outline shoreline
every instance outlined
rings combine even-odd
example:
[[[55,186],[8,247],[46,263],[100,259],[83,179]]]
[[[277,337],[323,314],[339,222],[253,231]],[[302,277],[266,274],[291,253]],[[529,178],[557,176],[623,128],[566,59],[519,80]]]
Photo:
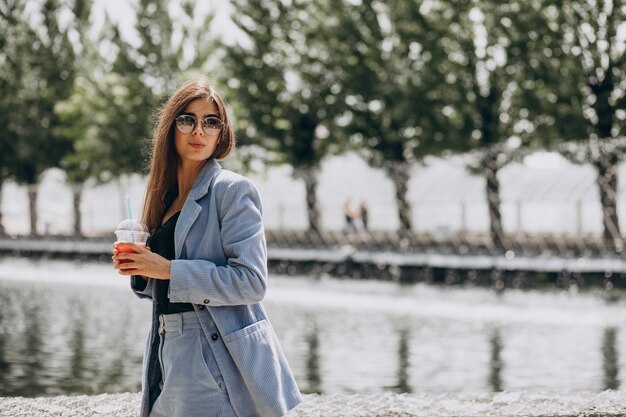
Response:
[[[373,248],[356,244],[328,247],[317,245],[302,247],[297,244],[290,245],[270,239],[268,243],[268,267],[270,272],[285,275],[310,275],[318,278],[328,276],[353,279],[389,281],[409,284],[420,283],[456,286],[476,286],[498,290],[555,288],[568,290],[572,288],[626,289],[626,259],[620,256],[600,257],[546,255],[534,256],[523,255],[472,253],[460,254],[429,251],[416,247],[413,252],[404,252],[387,248]],[[113,238],[78,238],[69,236],[19,237],[0,236],[0,256],[36,258],[64,259],[109,262]]]
[[[387,392],[376,394],[304,394],[304,402],[289,413],[286,417],[487,417],[491,416],[506,417],[608,417],[626,416],[626,403],[624,399],[626,391],[605,391],[596,393],[508,392],[480,395],[458,394],[398,394]],[[0,397],[0,417],[87,417],[92,416],[133,417],[137,415],[140,398],[140,393],[110,394],[24,398],[25,397]]]

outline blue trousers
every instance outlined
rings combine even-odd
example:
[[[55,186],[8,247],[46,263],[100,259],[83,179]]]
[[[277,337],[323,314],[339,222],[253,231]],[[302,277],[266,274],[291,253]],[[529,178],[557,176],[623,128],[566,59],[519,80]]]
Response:
[[[236,417],[228,396],[213,350],[223,346],[211,347],[210,343],[224,345],[214,324],[210,342],[202,329],[194,311],[175,314],[161,315],[159,333],[160,337],[159,358],[163,377],[161,391],[150,412],[150,417]]]

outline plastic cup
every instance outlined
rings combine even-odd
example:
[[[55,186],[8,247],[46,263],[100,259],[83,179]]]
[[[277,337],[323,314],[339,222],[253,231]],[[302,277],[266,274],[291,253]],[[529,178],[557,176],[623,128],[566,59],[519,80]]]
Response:
[[[117,242],[123,243],[124,242],[131,242],[142,246],[146,245],[149,235],[147,226],[134,219],[126,219],[119,224],[115,231]],[[122,244],[117,246],[118,253],[136,253],[132,248],[125,246]],[[120,260],[120,263],[133,262],[129,260]]]

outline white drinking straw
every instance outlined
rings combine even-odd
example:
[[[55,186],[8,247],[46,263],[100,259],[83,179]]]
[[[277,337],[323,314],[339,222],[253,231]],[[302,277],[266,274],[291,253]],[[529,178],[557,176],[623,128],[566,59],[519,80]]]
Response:
[[[134,243],[135,238],[134,235],[134,226],[135,228],[134,222],[132,216],[132,212],[130,199],[128,195],[126,195],[127,211],[128,218],[131,220],[131,238]]]

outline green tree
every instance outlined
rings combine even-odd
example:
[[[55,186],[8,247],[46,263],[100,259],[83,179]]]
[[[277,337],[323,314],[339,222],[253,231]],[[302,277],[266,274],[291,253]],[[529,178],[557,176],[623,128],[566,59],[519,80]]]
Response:
[[[71,97],[56,103],[55,110],[63,123],[55,132],[72,143],[72,152],[64,157],[62,164],[67,176],[67,180],[73,191],[74,235],[82,234],[80,206],[85,182],[91,179],[101,184],[143,170],[145,142],[151,133],[152,123],[152,109],[156,106],[154,94],[140,79],[143,73],[130,56],[133,50],[120,36],[119,28],[106,16],[102,30],[97,39],[92,41],[85,32],[79,31],[82,54]],[[114,55],[104,57],[99,54],[97,46]]]
[[[269,0],[242,0],[234,2],[234,21],[244,34],[244,41],[225,46],[226,52],[223,62],[230,97],[236,102],[237,134],[240,145],[254,147],[268,163],[287,163],[293,167],[293,176],[303,180],[307,198],[308,230],[319,234],[321,227],[316,193],[317,187],[317,176],[321,160],[331,152],[338,152],[342,145],[341,137],[334,132],[331,138],[332,120],[341,101],[338,97],[341,89],[337,81],[335,72],[325,64],[334,52],[325,41],[326,32],[316,2],[301,1],[285,2]]]
[[[121,81],[115,73],[109,73],[97,78],[91,79],[81,76],[76,79],[72,96],[65,100],[57,102],[55,110],[63,124],[56,130],[59,136],[66,138],[72,142],[72,152],[66,155],[61,164],[66,173],[67,181],[71,187],[73,192],[74,226],[74,235],[82,235],[80,208],[85,182],[92,179],[99,183],[105,183],[113,178],[113,173],[116,166],[111,156],[115,154],[114,146],[119,138],[119,123],[116,121],[123,117],[123,107],[118,107],[120,103],[124,103],[128,98],[126,89],[122,86]]]
[[[75,77],[71,94],[66,100],[62,100],[55,103],[54,111],[60,123],[54,130],[55,134],[71,143],[72,151],[65,155],[60,164],[66,174],[67,181],[72,189],[74,221],[73,231],[76,236],[82,235],[81,215],[80,208],[85,182],[97,173],[96,167],[105,155],[94,153],[93,149],[98,149],[96,136],[98,131],[94,119],[100,117],[104,109],[96,107],[88,94],[88,85],[95,69],[102,65],[102,60],[98,53],[95,43],[90,39],[89,35],[92,0],[75,0],[72,9],[73,14],[70,28],[75,34],[74,48],[79,56],[75,64]]]
[[[141,45],[135,48],[122,38],[119,28],[107,15],[101,32],[96,40],[92,41],[84,31],[79,31],[82,48],[81,64],[71,97],[58,103],[55,109],[65,124],[56,131],[73,143],[73,151],[62,160],[74,197],[74,234],[81,235],[80,204],[84,183],[90,179],[103,183],[113,180],[121,181],[124,176],[144,171],[146,149],[154,122],[154,112],[161,97],[154,91],[166,89],[177,72],[175,61],[169,52],[172,23],[163,2],[144,1],[137,8],[137,30],[140,35]],[[157,64],[164,56],[162,68]],[[105,56],[100,55],[99,50],[105,51]]]
[[[440,8],[424,9],[420,1],[406,0],[389,4],[381,1],[365,0],[355,3],[334,0],[327,3],[326,18],[328,38],[332,40],[333,66],[340,75],[340,86],[345,96],[344,107],[335,121],[350,137],[350,146],[360,152],[373,167],[382,168],[394,184],[401,236],[412,231],[412,210],[407,194],[411,165],[429,155],[440,155],[445,152],[458,149],[463,143],[454,132],[459,126],[460,118],[446,102],[454,91],[450,86],[448,58],[441,43],[448,31],[450,17]]]
[[[603,238],[607,246],[620,253],[624,247],[617,208],[618,186],[618,164],[623,161],[624,149],[623,139],[617,140],[626,134],[626,49],[623,36],[618,30],[626,20],[626,3],[621,0],[603,0],[596,2],[562,0],[555,4],[546,1],[542,3],[544,15],[548,18],[552,34],[547,52],[559,60],[548,61],[553,65],[540,78],[549,89],[552,99],[558,106],[552,107],[547,115],[556,122],[552,133],[564,140],[585,145],[573,151],[567,146],[561,148],[563,154],[575,163],[591,163],[596,170],[598,187],[603,217]]]
[[[17,119],[23,110],[18,95],[21,85],[22,73],[27,69],[30,58],[30,51],[24,47],[35,35],[31,28],[26,24],[25,1],[0,1],[0,235],[6,232],[3,225],[1,205],[2,199],[2,186],[7,179],[11,177],[15,169],[15,162],[16,146],[18,139],[16,132],[21,128]]]
[[[213,17],[212,13],[202,15],[196,14],[195,2],[185,1],[180,4],[177,21],[183,24],[174,25],[166,1],[143,1],[136,7],[137,21],[136,30],[140,40],[139,46],[130,45],[121,35],[119,27],[106,16],[104,25],[97,39],[92,40],[78,23],[76,28],[82,53],[72,96],[58,103],[55,109],[65,124],[56,131],[73,143],[73,151],[63,159],[63,166],[67,173],[67,178],[74,191],[75,234],[80,234],[80,201],[85,180],[92,179],[99,183],[115,180],[120,181],[125,176],[144,171],[146,151],[154,122],[155,111],[163,97],[178,82],[181,72],[199,70],[206,66],[206,57],[215,49],[209,29]],[[76,22],[89,22],[81,18],[77,11]],[[87,3],[83,3],[84,10],[91,6]]]
[[[538,73],[544,72],[545,46],[550,34],[550,29],[535,2],[471,0],[449,0],[442,4],[443,9],[459,11],[454,13],[447,38],[443,44],[445,51],[451,58],[447,76],[453,78],[456,91],[448,104],[460,115],[463,122],[457,132],[464,138],[466,151],[477,150],[477,162],[470,167],[470,171],[482,174],[485,180],[491,239],[496,248],[503,249],[508,246],[502,223],[499,171],[509,162],[528,153],[544,132],[550,129],[554,122],[544,116],[544,111],[551,105],[548,92],[536,79]],[[546,135],[544,144],[552,137]]]
[[[106,15],[103,27],[95,40],[77,23],[78,37],[82,53],[71,96],[55,105],[55,111],[63,123],[55,132],[72,143],[72,151],[63,158],[62,165],[73,193],[74,225],[74,235],[82,235],[80,206],[85,182],[90,179],[98,183],[105,183],[136,172],[141,172],[144,166],[143,149],[151,128],[151,109],[143,102],[150,91],[138,78],[139,71],[133,65],[128,55],[130,50],[120,36],[119,28]],[[89,23],[89,15],[86,11],[85,20],[76,15],[76,22]],[[126,71],[130,67],[131,71],[121,76],[120,71]],[[147,99],[153,99],[150,92]]]
[[[13,161],[8,167],[9,174],[19,183],[27,185],[28,189],[30,213],[30,234],[37,234],[37,218],[36,203],[39,177],[46,169],[58,166],[61,159],[70,149],[70,144],[53,133],[59,121],[53,110],[55,102],[68,96],[74,76],[74,53],[68,37],[67,28],[60,25],[61,4],[54,0],[47,0],[42,4],[41,15],[43,23],[35,28],[30,26],[32,17],[19,2],[13,2],[6,10],[14,13],[11,19],[21,33],[13,39],[17,43],[12,45],[10,50],[18,55],[11,58],[16,64],[14,68],[19,76],[17,83],[12,87],[15,100],[9,100],[12,110],[8,129],[5,133],[14,144]]]

